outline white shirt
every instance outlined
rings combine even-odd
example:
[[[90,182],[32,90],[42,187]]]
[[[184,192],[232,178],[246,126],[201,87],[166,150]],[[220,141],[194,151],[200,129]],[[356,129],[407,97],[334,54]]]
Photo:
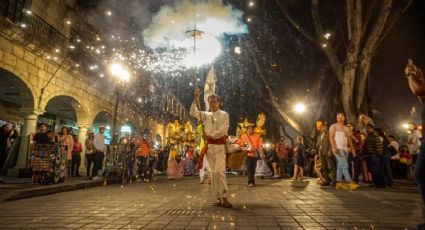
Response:
[[[229,127],[229,116],[227,112],[220,110],[219,110],[215,112],[209,112],[199,111],[195,104],[192,104],[190,110],[190,115],[204,122],[205,126],[205,127],[204,131],[206,135],[210,136],[214,139],[218,139],[222,137],[227,135]]]
[[[336,146],[337,149],[348,150],[348,131],[349,133],[348,127],[347,127],[343,125],[339,125],[336,123],[330,127],[329,132],[332,133],[332,131],[335,135],[334,134],[334,139]]]
[[[421,145],[421,143],[419,133],[417,130],[415,130],[409,135],[408,139],[408,143],[407,145],[411,154],[415,155],[418,154],[418,151]]]
[[[104,153],[106,153],[106,146],[104,142],[105,142],[105,138],[103,134],[97,133],[96,135],[95,133],[94,140],[94,146],[96,150],[99,150],[103,152]]]
[[[390,146],[393,146],[396,150],[398,154],[399,151],[399,143],[398,143],[394,140],[390,142]]]

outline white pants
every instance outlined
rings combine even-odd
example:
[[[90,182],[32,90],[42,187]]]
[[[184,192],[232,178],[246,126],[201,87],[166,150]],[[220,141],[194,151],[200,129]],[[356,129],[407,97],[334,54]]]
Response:
[[[208,162],[206,157],[204,157],[203,160],[203,165],[199,172],[199,175],[201,179],[204,179],[205,174],[206,170],[208,173],[209,168],[208,166]]]
[[[212,195],[218,198],[222,198],[227,197],[228,186],[227,185],[225,173],[226,167],[225,157],[226,159],[225,150],[225,145],[217,145],[209,144],[206,154],[206,158],[208,163],[211,175],[211,187]]]

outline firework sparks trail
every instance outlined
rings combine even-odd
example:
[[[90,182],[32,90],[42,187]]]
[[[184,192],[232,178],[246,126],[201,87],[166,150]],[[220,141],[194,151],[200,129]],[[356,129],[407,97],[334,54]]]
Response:
[[[149,71],[163,71],[168,72],[178,70],[184,70],[195,66],[199,67],[203,65],[211,63],[220,55],[222,48],[219,40],[225,35],[237,35],[247,32],[247,27],[242,21],[242,12],[234,8],[230,5],[226,5],[220,0],[212,0],[197,2],[186,0],[182,0],[171,6],[167,5],[162,7],[159,12],[155,15],[149,27],[143,31],[143,36],[144,44],[152,50],[152,53],[146,55],[146,52],[139,52],[135,56],[140,66]],[[197,30],[201,31],[201,36],[197,37],[196,46],[196,51],[193,51],[193,37],[188,37],[185,32],[195,29],[195,23]]]

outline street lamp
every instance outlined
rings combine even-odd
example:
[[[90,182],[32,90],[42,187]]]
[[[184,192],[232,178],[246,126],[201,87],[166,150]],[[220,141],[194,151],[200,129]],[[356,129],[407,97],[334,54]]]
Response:
[[[120,63],[112,63],[110,66],[110,71],[113,76],[117,77],[120,81],[124,82],[128,82],[130,79],[130,75],[129,71],[124,68]]]
[[[123,86],[124,82],[129,82],[130,78],[130,74],[129,72],[122,64],[118,63],[112,63],[109,67],[110,72],[112,76],[116,77]],[[119,90],[116,90],[116,98],[114,110],[114,114],[112,132],[111,136],[113,137],[116,131],[117,131],[116,126],[117,120],[117,116],[119,100],[120,95]]]
[[[295,103],[294,110],[295,112],[301,114],[305,112],[306,110],[306,106],[302,103],[297,103],[296,105]]]

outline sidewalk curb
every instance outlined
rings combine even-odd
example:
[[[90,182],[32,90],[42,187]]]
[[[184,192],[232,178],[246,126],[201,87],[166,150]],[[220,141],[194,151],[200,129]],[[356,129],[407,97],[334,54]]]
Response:
[[[46,187],[40,187],[27,189],[17,190],[13,192],[8,196],[2,200],[0,202],[4,202],[17,200],[35,197],[54,194],[57,193],[65,192],[90,188],[102,186],[105,184],[104,180],[100,180],[98,181],[89,181],[78,183],[68,184],[46,185]],[[119,180],[108,180],[107,184],[117,183]]]

